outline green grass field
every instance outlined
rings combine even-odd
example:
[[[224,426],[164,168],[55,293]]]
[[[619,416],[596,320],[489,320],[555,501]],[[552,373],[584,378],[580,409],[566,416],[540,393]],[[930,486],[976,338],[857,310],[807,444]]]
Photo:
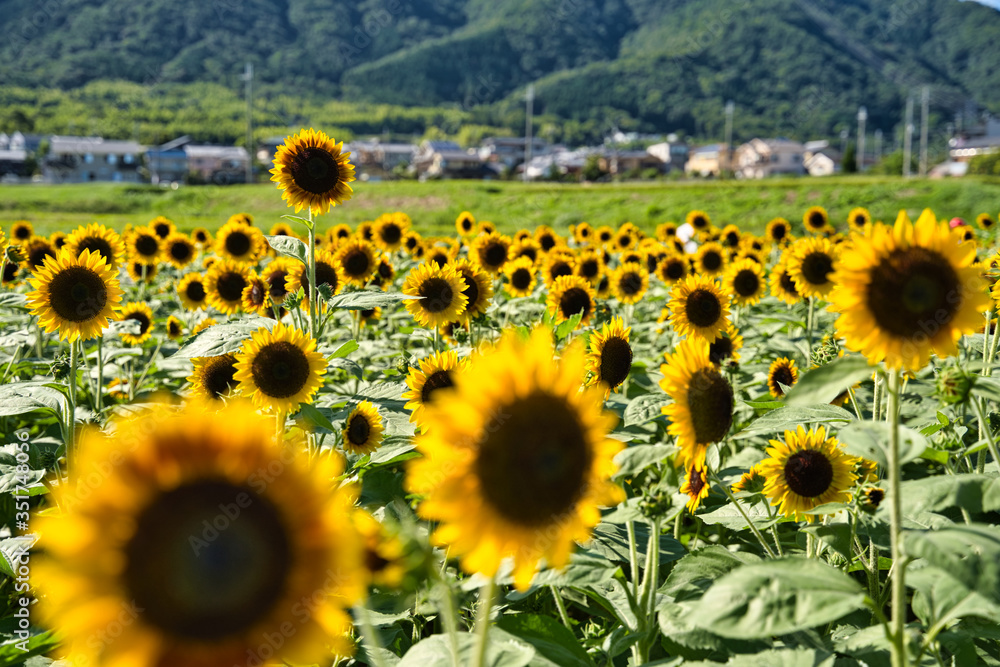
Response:
[[[963,217],[970,221],[982,211],[995,216],[1000,210],[1000,178],[972,177],[950,180],[904,180],[892,177],[838,177],[834,178],[727,182],[618,183],[592,185],[538,184],[472,181],[355,183],[355,198],[326,215],[322,228],[341,222],[355,224],[389,211],[404,211],[411,216],[418,231],[425,234],[452,231],[454,218],[462,210],[471,210],[479,220],[490,220],[507,232],[544,223],[563,230],[576,221],[616,225],[629,220],[648,230],[665,220],[682,220],[687,211],[697,208],[707,211],[716,224],[734,223],[745,229],[759,233],[768,220],[779,214],[797,223],[808,206],[826,206],[834,223],[844,227],[848,211],[855,206],[866,206],[876,219],[891,221],[902,208],[914,214],[929,206],[940,217]],[[177,191],[148,186],[103,183],[82,185],[0,185],[0,225],[7,229],[14,220],[29,219],[40,234],[70,230],[78,225],[96,221],[121,229],[126,223],[141,224],[160,214],[171,218],[185,231],[201,225],[214,230],[236,212],[249,212],[265,230],[290,211],[273,185],[180,187]]]

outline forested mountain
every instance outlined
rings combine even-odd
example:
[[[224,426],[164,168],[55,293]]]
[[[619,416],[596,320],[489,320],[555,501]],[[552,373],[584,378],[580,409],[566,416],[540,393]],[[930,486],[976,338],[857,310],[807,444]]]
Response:
[[[139,83],[160,94],[186,83],[215,83],[238,94],[244,61],[254,62],[261,96],[291,96],[317,103],[330,99],[409,106],[458,108],[469,122],[492,127],[520,127],[525,86],[535,83],[537,113],[559,128],[548,131],[568,140],[603,133],[610,127],[681,131],[702,136],[720,136],[726,99],[737,104],[736,134],[782,134],[795,137],[828,136],[852,124],[859,103],[869,107],[869,126],[890,131],[898,125],[906,95],[930,84],[936,122],[945,123],[974,101],[1000,115],[1000,11],[959,0],[471,0],[148,0],[137,4],[103,0],[47,0],[41,3],[0,0],[0,15],[6,38],[0,46],[0,83],[5,87],[74,90],[98,80],[117,79]]]

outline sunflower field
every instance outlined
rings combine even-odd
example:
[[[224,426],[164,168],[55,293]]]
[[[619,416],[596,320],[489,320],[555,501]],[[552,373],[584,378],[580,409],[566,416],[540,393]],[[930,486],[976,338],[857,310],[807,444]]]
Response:
[[[0,666],[227,667],[273,665],[408,667],[847,666],[1000,665],[1000,397],[994,216],[983,212],[973,225],[924,212],[854,210],[836,221],[821,207],[771,221],[760,237],[697,210],[645,232],[636,225],[503,230],[463,210],[450,236],[429,237],[402,211],[351,227],[337,222],[338,206],[350,206],[354,168],[339,144],[322,132],[303,130],[280,146],[271,178],[294,213],[268,222],[237,212],[218,229],[180,230],[165,216],[119,231],[97,223],[41,238],[22,220],[0,232],[0,523]]]

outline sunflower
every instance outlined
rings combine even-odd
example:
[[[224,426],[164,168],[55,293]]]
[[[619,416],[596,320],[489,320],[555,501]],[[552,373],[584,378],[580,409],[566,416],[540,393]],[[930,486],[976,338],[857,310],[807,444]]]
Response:
[[[655,272],[658,278],[664,283],[668,285],[672,285],[682,280],[687,276],[690,266],[686,257],[676,254],[670,254],[658,262]]]
[[[377,265],[369,284],[379,287],[384,290],[388,290],[392,285],[395,278],[395,268],[386,256],[383,255],[379,257]]]
[[[613,391],[617,391],[628,376],[631,369],[633,354],[629,339],[631,328],[625,326],[621,317],[614,317],[610,322],[604,324],[600,333],[595,331],[590,337],[590,352],[587,358],[587,368],[591,373],[590,385],[601,384],[605,389],[605,399]]]
[[[847,221],[851,230],[857,232],[863,232],[866,226],[870,224],[872,220],[871,216],[868,210],[862,207],[856,207],[849,212]]]
[[[533,237],[545,253],[555,247],[563,244],[563,239],[558,235],[554,231],[549,225],[539,225],[535,230]]]
[[[403,237],[403,248],[413,257],[424,251],[422,237],[418,232],[411,230]]]
[[[56,256],[57,252],[53,245],[46,237],[34,236],[22,245],[22,251],[25,256],[23,263],[24,267],[30,271],[35,272],[42,266],[47,258]]]
[[[385,252],[392,252],[399,249],[402,245],[404,237],[409,228],[410,219],[402,214],[384,214],[377,219],[373,227],[373,239],[378,248]]]
[[[48,333],[58,332],[59,338],[72,342],[78,339],[87,340],[98,337],[109,321],[117,319],[117,312],[120,308],[122,292],[114,273],[101,254],[87,250],[77,257],[65,250],[54,257],[48,257],[32,278],[33,291],[25,295],[32,314],[38,317],[38,324]]]
[[[362,455],[374,452],[382,442],[384,430],[381,417],[375,405],[368,401],[363,401],[356,406],[348,416],[345,421],[342,433],[344,450],[351,453]]]
[[[593,316],[596,306],[595,300],[596,296],[594,289],[587,280],[575,275],[559,277],[549,289],[547,300],[547,307],[549,311],[555,318],[557,322],[562,322],[576,315],[581,313],[581,320],[577,328],[586,326]]]
[[[961,241],[966,242],[971,242],[973,246],[975,246],[976,234],[973,228],[964,224],[960,229],[960,237]]]
[[[126,250],[124,241],[118,233],[99,223],[93,223],[85,227],[79,227],[71,233],[66,242],[65,248],[75,256],[79,256],[85,249],[100,253],[105,259],[113,270],[117,269],[124,260]]]
[[[742,474],[739,480],[732,485],[731,489],[734,494],[743,492],[748,494],[763,493],[766,479],[761,471],[760,464],[756,464],[750,468],[747,472]]]
[[[194,260],[196,251],[195,245],[188,236],[180,233],[174,233],[167,237],[163,242],[163,258],[177,268],[183,268],[189,264]]]
[[[339,268],[345,279],[358,286],[364,286],[371,278],[377,268],[377,250],[373,244],[361,238],[354,238],[342,244],[332,256],[334,262]]]
[[[158,216],[149,222],[147,227],[161,239],[165,239],[176,232],[176,227],[173,221],[163,216]]]
[[[372,585],[378,588],[399,588],[407,574],[407,558],[409,554],[398,537],[390,533],[384,524],[362,509],[356,509],[352,514],[352,519],[364,543],[364,554],[363,558],[364,568]]]
[[[68,234],[60,231],[55,231],[48,238],[50,243],[57,251],[62,249],[65,245],[68,239]],[[2,240],[0,240],[0,244],[2,244]]]
[[[857,478],[853,470],[854,459],[842,451],[836,438],[826,436],[825,426],[807,431],[800,425],[795,432],[785,431],[785,441],[771,440],[767,453],[769,458],[759,464],[761,473],[766,479],[764,493],[781,513],[798,521],[804,518],[811,523],[815,517],[808,512],[819,505],[836,502],[850,502],[851,496],[848,491],[853,485]]]
[[[580,252],[577,257],[575,262],[574,273],[588,280],[592,285],[599,281],[605,270],[602,254],[595,250],[591,249],[587,249]]]
[[[976,224],[983,230],[988,232],[992,230],[996,223],[996,221],[987,213],[981,213],[976,218]]]
[[[826,209],[820,206],[812,206],[803,215],[803,223],[807,231],[816,234],[825,232],[829,227],[829,217]]]
[[[316,281],[319,286],[327,285],[333,294],[339,294],[347,284],[342,267],[336,260],[335,254],[327,250],[321,250],[317,252],[316,271]],[[311,290],[309,286],[309,271],[307,266],[297,261],[291,261],[285,280],[285,289],[286,293],[296,294],[301,288],[304,292],[305,296],[301,304],[302,308],[309,310],[311,301]],[[276,290],[272,282],[269,282],[271,292]],[[271,276],[272,281],[276,280],[277,276]],[[325,308],[325,304],[321,304],[321,311]]]
[[[711,227],[711,220],[708,214],[700,210],[691,210],[686,216],[685,222],[690,225],[697,231],[705,231]]]
[[[549,330],[539,328],[526,341],[511,332],[504,335],[493,350],[473,357],[467,369],[455,377],[455,386],[427,407],[427,431],[415,439],[422,456],[408,463],[406,490],[424,497],[417,510],[421,517],[438,523],[432,540],[460,558],[462,568],[470,573],[495,574],[503,558],[514,558],[514,584],[519,591],[527,590],[541,558],[554,568],[565,567],[575,542],[585,542],[600,519],[599,506],[615,505],[625,498],[620,488],[608,480],[616,469],[613,458],[622,448],[622,444],[606,436],[617,419],[601,409],[603,391],[597,387],[578,391],[584,368],[583,348],[572,344],[557,361]]]
[[[578,244],[582,245],[586,245],[590,243],[594,235],[594,231],[588,222],[582,222],[574,226],[571,226],[571,233]]]
[[[272,316],[273,314],[268,296],[269,290],[269,284],[263,281],[255,272],[251,272],[247,278],[247,283],[241,294],[241,305],[244,312],[251,313],[255,313],[260,316],[265,317]]]
[[[213,244],[213,238],[210,232],[205,227],[197,227],[191,233],[191,239],[200,247],[205,248]]]
[[[476,231],[476,221],[473,215],[467,211],[463,211],[456,217],[455,224],[456,230],[459,235],[463,237],[471,237]]]
[[[634,304],[640,301],[648,289],[649,285],[649,276],[645,266],[635,262],[629,262],[619,266],[611,275],[611,290],[617,300],[624,304]]]
[[[364,326],[380,321],[382,316],[382,311],[380,307],[376,307],[372,309],[364,309],[357,311],[361,326]]]
[[[721,245],[715,242],[709,242],[700,246],[695,256],[695,268],[696,272],[704,276],[713,277],[723,272],[725,268],[726,260],[726,254]]]
[[[452,259],[452,255],[447,249],[437,245],[432,245],[426,249],[425,263],[432,264],[442,267],[448,264]]]
[[[666,355],[666,363],[660,366],[664,376],[659,384],[672,400],[671,404],[663,407],[662,411],[670,420],[669,433],[677,437],[677,445],[681,449],[676,458],[676,465],[704,468],[707,446],[724,438],[728,433],[733,422],[734,400],[733,388],[710,359],[709,345],[703,338],[683,339],[672,354]]]
[[[711,342],[709,348],[709,357],[713,364],[720,366],[728,362],[738,362],[740,358],[740,350],[743,345],[743,339],[736,328],[730,323],[722,335],[718,337],[715,341]]]
[[[352,232],[350,226],[344,223],[340,223],[330,228],[327,232],[327,236],[331,242],[337,244],[348,239],[352,236]]]
[[[612,244],[613,248],[620,252],[633,248],[638,242],[638,238],[632,227],[623,225],[615,234]]]
[[[132,280],[136,283],[143,283],[150,285],[154,282],[159,270],[157,265],[148,265],[144,263],[135,261],[130,261],[126,267],[127,273]]]
[[[618,262],[619,266],[626,263],[636,263],[645,266],[647,265],[647,259],[648,253],[647,253],[637,248],[626,251],[620,254],[618,258]]]
[[[770,366],[767,377],[767,384],[771,395],[775,398],[780,398],[784,396],[785,392],[781,385],[791,388],[798,379],[798,370],[794,360],[786,357],[782,357],[774,361]]]
[[[720,238],[724,246],[730,248],[738,248],[741,243],[741,233],[738,227],[732,224],[728,224],[722,229]]]
[[[985,290],[986,283],[974,265],[975,248],[961,243],[946,222],[939,225],[929,209],[913,224],[902,211],[893,229],[881,224],[873,226],[865,236],[856,235],[850,248],[845,252],[834,279],[837,285],[830,297],[833,309],[840,313],[835,328],[849,349],[862,352],[873,364],[884,361],[889,368],[916,371],[926,366],[932,352],[940,356],[957,355],[957,341],[963,334],[975,332],[983,322],[982,313],[990,309],[990,299]]]
[[[710,489],[710,485],[706,477],[704,467],[692,466],[685,471],[685,480],[680,487],[679,492],[689,495],[689,499],[685,506],[689,512],[694,513],[701,504],[702,500],[707,497]]]
[[[273,224],[268,233],[269,236],[286,236],[294,238],[299,238],[289,223],[279,222],[274,224]]]
[[[130,261],[152,266],[156,265],[160,258],[162,250],[161,245],[162,239],[151,229],[147,227],[139,227],[132,230],[126,240],[127,250]]]
[[[140,345],[152,336],[153,328],[153,314],[149,305],[143,302],[130,302],[123,306],[119,319],[123,321],[128,320],[133,320],[139,323],[139,328],[138,333],[120,333],[121,337],[124,342],[131,345]]]
[[[199,321],[192,329],[192,336],[196,335],[200,332],[219,323],[214,318],[208,317]]]
[[[329,661],[330,652],[349,654],[351,621],[344,609],[364,596],[363,543],[351,519],[355,491],[330,484],[342,471],[339,462],[307,455],[274,440],[274,420],[257,414],[245,404],[229,405],[216,414],[196,404],[175,412],[165,405],[117,425],[113,436],[85,435],[80,447],[79,480],[102,479],[97,485],[64,484],[53,490],[60,511],[37,519],[43,555],[32,561],[32,583],[40,591],[39,606],[46,624],[65,632],[72,664],[129,665],[221,665],[270,662],[275,652],[294,665]],[[118,628],[115,641],[94,641],[106,636],[109,628]]]
[[[529,257],[523,256],[506,264],[504,268],[504,274],[506,278],[505,289],[511,297],[526,297],[532,294],[537,284],[537,280],[533,263]]]
[[[703,276],[691,276],[673,287],[669,304],[671,313],[670,318],[676,332],[681,335],[700,337],[710,342],[718,338],[729,325],[729,298],[725,296],[715,281]]]
[[[166,324],[166,332],[168,339],[175,341],[181,340],[184,336],[184,327],[182,321],[175,316],[172,315],[168,317]]]
[[[478,264],[485,271],[492,276],[498,275],[509,258],[509,251],[511,244],[510,238],[495,232],[482,234],[474,239],[471,244],[469,253],[472,260]]]
[[[254,263],[267,252],[268,245],[261,231],[255,227],[234,222],[229,222],[217,232],[215,240],[215,251],[220,257],[242,263]]]
[[[278,412],[293,413],[301,403],[310,401],[322,384],[322,376],[326,373],[327,361],[323,355],[316,351],[316,341],[306,333],[278,322],[270,332],[266,327],[262,327],[252,334],[251,338],[244,341],[237,355],[235,380],[239,383],[240,392],[250,397],[257,408]]]
[[[306,207],[314,214],[326,213],[331,207],[350,199],[353,191],[348,184],[355,180],[354,167],[349,161],[350,153],[342,153],[343,143],[337,143],[322,131],[317,132],[310,128],[286,139],[284,144],[277,149],[271,178],[283,192],[282,197],[297,212]]]
[[[763,270],[760,264],[750,259],[742,259],[730,265],[727,269],[722,281],[722,292],[732,295],[732,303],[737,306],[750,306],[759,302],[765,293],[766,282]]]
[[[558,252],[554,251],[545,257],[542,272],[546,285],[550,286],[560,277],[576,274],[576,266],[575,259],[572,253],[568,252]]]
[[[765,235],[773,244],[782,244],[790,239],[791,231],[791,226],[788,220],[779,217],[771,220],[767,225]]]
[[[466,360],[460,360],[454,350],[437,353],[419,361],[419,365],[410,367],[406,381],[409,390],[401,398],[408,400],[404,407],[410,411],[410,421],[423,428],[426,406],[431,405],[439,395],[437,390],[453,387],[455,383],[454,376],[466,366]]]
[[[12,242],[17,243],[22,243],[30,239],[34,234],[33,224],[26,220],[19,220],[12,224],[10,235]]]
[[[458,319],[464,315],[468,300],[464,293],[467,287],[465,281],[453,266],[446,264],[443,268],[430,263],[424,263],[411,270],[404,282],[402,293],[423,298],[406,300],[405,307],[422,327],[434,328]]]
[[[227,224],[231,224],[233,223],[245,226],[254,226],[254,216],[245,212],[241,212],[232,215],[227,219]]]
[[[539,245],[534,239],[529,237],[521,240],[515,240],[509,250],[508,255],[508,261],[512,261],[521,257],[528,257],[534,265],[538,263],[543,254]]]
[[[839,252],[836,246],[827,238],[806,238],[796,242],[787,254],[787,270],[796,287],[797,292],[804,297],[819,297],[826,298],[835,286],[835,270]]]
[[[232,354],[224,354],[219,356],[207,357],[197,357],[192,359],[194,368],[192,373],[187,379],[191,384],[191,397],[209,401],[217,401],[229,396],[237,389],[238,383],[235,379],[236,367],[236,357]]]
[[[242,304],[242,293],[248,283],[249,274],[244,264],[229,259],[216,262],[207,272],[205,277],[204,286],[210,304],[223,313],[232,314],[238,312]]]
[[[177,293],[180,300],[185,309],[193,311],[203,308],[207,305],[207,300],[208,294],[205,287],[204,277],[200,274],[196,273],[188,273],[180,281],[177,287]]]
[[[290,258],[284,257],[278,257],[272,261],[262,270],[261,275],[262,280],[267,284],[268,295],[274,304],[279,305],[283,302],[288,293],[286,285],[286,280],[289,274],[302,264]]]
[[[662,242],[666,242],[677,236],[677,224],[673,222],[664,222],[656,226],[656,237]]]
[[[772,268],[769,280],[770,293],[776,298],[789,305],[793,305],[801,300],[801,295],[799,294],[794,281],[788,271],[786,261],[780,261]]]
[[[466,286],[463,292],[467,299],[465,314],[466,318],[470,319],[485,312],[493,296],[493,283],[488,274],[468,259],[464,258],[451,263],[452,267],[458,272],[465,282]]]
[[[484,221],[478,222],[478,230],[480,234],[491,234],[497,232],[495,224],[489,221]]]

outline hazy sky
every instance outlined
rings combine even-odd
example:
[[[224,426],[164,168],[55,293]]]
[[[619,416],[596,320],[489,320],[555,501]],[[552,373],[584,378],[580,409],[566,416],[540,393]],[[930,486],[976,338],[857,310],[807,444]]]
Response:
[[[981,3],[985,5],[1000,9],[1000,0],[974,0]]]

